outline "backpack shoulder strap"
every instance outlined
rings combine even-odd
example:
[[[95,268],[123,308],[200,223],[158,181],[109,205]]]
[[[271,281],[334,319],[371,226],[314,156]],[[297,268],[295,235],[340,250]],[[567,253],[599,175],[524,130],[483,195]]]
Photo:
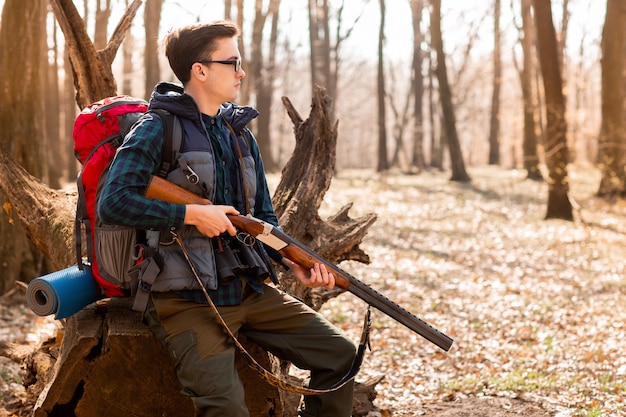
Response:
[[[176,155],[182,147],[183,139],[183,135],[182,122],[179,117],[163,109],[152,109],[149,111],[158,115],[162,120],[164,127],[164,137],[161,155],[161,164],[157,174],[160,177],[165,178],[172,169],[176,159]]]
[[[163,109],[150,109],[149,111],[159,116],[163,122],[164,130],[164,138],[161,153],[161,163],[156,175],[160,177],[165,178],[172,169],[177,158],[177,154],[181,150],[184,138],[183,134],[182,121],[179,117]],[[140,312],[145,312],[148,302],[151,287],[161,269],[159,255],[154,252],[145,253],[143,262],[135,267],[137,270],[141,264],[142,273],[141,278],[134,294],[135,300],[134,299],[132,310]]]

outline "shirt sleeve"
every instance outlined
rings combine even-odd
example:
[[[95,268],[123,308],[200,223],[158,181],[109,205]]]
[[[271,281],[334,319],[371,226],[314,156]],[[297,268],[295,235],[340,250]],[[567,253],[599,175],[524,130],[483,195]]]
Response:
[[[126,137],[123,143],[118,149],[100,195],[97,208],[99,216],[104,223],[147,229],[166,230],[173,227],[178,228],[183,226],[186,209],[184,205],[169,203],[144,197],[143,193],[147,187],[151,176],[156,172],[160,165],[164,133],[163,123],[158,116],[147,113],[133,128]]]

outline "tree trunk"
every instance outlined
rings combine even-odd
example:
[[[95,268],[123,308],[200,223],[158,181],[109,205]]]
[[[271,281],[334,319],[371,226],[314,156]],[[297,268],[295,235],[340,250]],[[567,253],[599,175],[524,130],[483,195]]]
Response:
[[[47,140],[50,145],[45,148],[46,156],[45,167],[47,170],[45,177],[49,179],[47,184],[54,188],[60,188],[60,182],[63,176],[65,167],[68,160],[64,151],[60,134],[60,118],[58,112],[54,111],[52,112],[45,112],[45,129],[47,133]],[[52,57],[52,62],[48,64],[43,50],[41,51],[44,70],[46,76],[45,99],[45,108],[50,109],[60,109],[59,64],[59,51],[56,34],[57,30],[55,24],[49,37],[55,41],[50,50]],[[48,16],[46,12],[46,21]]]
[[[129,32],[125,37],[124,41],[122,44],[122,65],[123,69],[122,76],[122,81],[121,94],[132,96],[139,96],[133,92],[133,79],[132,75],[137,64],[133,60],[133,52],[136,48],[136,44],[135,37]],[[128,0],[125,2],[128,3]]]
[[[144,91],[144,99],[148,100],[156,84],[161,80],[159,59],[158,54],[159,51],[158,46],[159,39],[158,38],[163,0],[151,0],[146,2],[144,9],[144,22],[145,36],[144,59],[145,76]]]
[[[330,90],[331,82],[331,67],[330,62],[331,52],[330,48],[329,7],[328,0],[309,0],[309,17],[311,60],[311,89],[313,94],[317,85],[324,87],[330,93],[332,97],[336,97],[334,91]]]
[[[433,45],[437,53],[437,61],[436,72],[439,85],[439,91],[441,106],[443,114],[443,127],[449,152],[452,171],[451,181],[469,182],[470,178],[465,169],[463,158],[457,131],[451,92],[448,80],[446,67],[441,28],[441,0],[433,0],[432,5],[431,28],[431,37]]]
[[[68,160],[67,169],[67,175],[65,179],[69,181],[75,181],[78,174],[78,164],[74,157],[72,134],[74,121],[79,111],[75,98],[74,87],[74,83],[68,51],[64,50],[63,69],[64,75],[63,82],[61,107],[63,112],[62,124],[63,126],[63,147]]]
[[[283,102],[294,126],[296,145],[292,156],[283,169],[281,179],[273,197],[273,204],[281,226],[290,236],[306,245],[331,262],[336,263],[346,260],[353,260],[369,264],[369,258],[358,246],[370,227],[376,219],[376,215],[371,213],[358,219],[350,219],[347,214],[351,205],[344,206],[335,215],[324,221],[318,216],[318,211],[331,182],[336,160],[337,122],[332,122],[331,114],[332,100],[322,87],[317,86],[311,107],[311,112],[308,119],[303,121],[288,99],[283,96]],[[286,283],[289,291],[299,297],[316,310],[330,297],[328,290],[321,288],[314,290],[300,286],[290,278]],[[336,295],[336,291],[329,293]]]
[[[500,14],[501,4],[501,0],[494,0],[494,45],[493,58],[494,68],[490,120],[489,145],[489,156],[488,160],[489,164],[496,165],[500,165],[500,146],[499,139],[500,117],[500,89],[502,81],[502,68],[501,45]]]
[[[326,95],[326,89],[316,85],[309,118],[304,121],[288,99],[283,96],[283,103],[294,126],[296,145],[292,156],[283,169],[281,179],[272,199],[281,227],[293,238],[306,245],[324,258],[336,264],[347,259],[369,264],[369,256],[358,247],[376,217],[374,213],[356,219],[349,219],[348,214],[351,204],[343,207],[325,222],[320,218],[318,212],[326,192],[330,186],[336,162],[337,121],[333,122],[332,113],[332,99]],[[324,288],[310,289],[299,285],[292,274],[282,274],[281,282],[288,292],[299,298],[315,310],[319,310],[325,301],[339,294],[338,290],[328,290]],[[280,366],[283,377],[289,369],[289,364],[284,363]],[[280,394],[285,403],[289,395]],[[358,402],[355,397],[355,408]]]
[[[377,168],[377,172],[382,172],[389,169],[389,165],[387,147],[385,95],[384,58],[384,46],[385,6],[385,0],[379,0],[380,6],[380,21],[378,43],[378,56],[377,89],[377,123],[378,127]]]
[[[130,27],[133,18],[141,4],[142,0],[134,0],[125,13],[105,49],[97,51],[86,30],[84,21],[71,0],[49,0],[55,16],[64,34],[74,77],[77,94],[77,105],[82,108],[102,98],[114,95],[117,89],[111,66],[117,51],[124,38],[125,34]]]
[[[414,37],[413,64],[413,95],[414,99],[413,120],[413,140],[411,166],[419,172],[425,168],[424,145],[423,109],[424,89],[424,78],[422,72],[423,61],[422,44],[424,36],[421,27],[421,23],[424,6],[423,0],[411,0],[413,33]]]
[[[602,74],[602,117],[601,132],[599,142],[599,164],[602,174],[598,195],[607,199],[626,198],[626,153],[623,148],[626,141],[626,127],[624,121],[624,92],[622,87],[625,83],[623,74],[624,60],[625,37],[626,11],[623,6],[623,1],[615,0],[608,0],[606,16],[602,39],[602,58],[601,62]]]
[[[266,171],[277,171],[278,167],[272,153],[271,128],[271,110],[273,98],[273,90],[275,66],[275,54],[278,32],[278,17],[280,0],[272,0],[268,6],[267,11],[264,11],[262,1],[256,0],[256,11],[252,33],[250,69],[249,73],[250,79],[248,83],[254,85],[256,93],[256,106],[260,113],[255,122],[257,128],[256,135]],[[271,18],[271,27],[269,43],[269,56],[265,57],[263,53],[263,36],[268,16]]]
[[[98,50],[104,49],[107,45],[108,27],[111,14],[111,0],[97,0],[95,10],[95,22],[94,39],[93,43],[95,48]]]
[[[433,58],[432,43],[428,55],[428,96],[429,118],[429,123],[431,127],[430,132],[430,162],[429,167],[441,170],[443,169],[443,142],[437,140],[437,130],[436,121],[440,119],[437,117],[439,114],[438,107],[435,100],[435,88],[434,83],[435,73]]]
[[[28,2],[17,0],[8,0],[4,2],[0,30],[0,84],[2,95],[0,106],[0,147],[29,172],[45,182],[49,181],[47,152],[49,148],[47,131],[45,121],[46,74],[48,74],[46,20],[46,0],[35,0]],[[37,274],[35,259],[36,253],[29,243],[23,226],[16,216],[16,208],[12,207],[11,190],[0,194],[0,204],[4,209],[0,213],[0,295],[18,280],[24,280]],[[13,187],[20,186],[16,182]]]
[[[64,417],[70,415],[77,417],[109,417],[120,416],[149,417],[157,415],[191,417],[194,411],[192,400],[183,394],[173,365],[166,350],[141,321],[141,315],[130,310],[132,299],[114,298],[92,304],[67,320],[64,340],[53,373],[35,407],[32,417]],[[237,365],[242,380],[246,382],[246,403],[251,411],[251,416],[283,416],[283,410],[277,389],[260,380],[257,374],[238,356]],[[265,367],[272,369],[269,357],[259,347],[248,342],[242,336],[241,341],[249,352]]]
[[[536,114],[536,97],[533,79],[533,74],[535,70],[533,57],[535,33],[535,27],[532,20],[531,9],[531,0],[521,0],[522,6],[522,18],[523,24],[522,33],[523,67],[521,71],[521,83],[523,99],[524,126],[523,129],[523,165],[526,170],[528,179],[539,181],[543,179],[539,166],[537,125],[535,116]]]
[[[537,41],[545,94],[547,127],[547,134],[545,148],[546,158],[549,174],[549,192],[546,218],[557,218],[567,220],[573,220],[573,212],[569,194],[569,180],[567,167],[568,161],[568,150],[566,138],[565,102],[563,92],[563,85],[560,71],[556,35],[553,23],[550,2],[543,0],[533,0],[537,30],[543,36],[539,36]]]
[[[18,219],[26,231],[32,244],[50,260],[56,269],[62,269],[72,264],[75,260],[73,236],[74,224],[74,215],[76,204],[75,195],[69,195],[64,192],[50,189],[29,173],[9,156],[4,149],[0,148],[0,189],[10,203],[7,203],[13,217]]]

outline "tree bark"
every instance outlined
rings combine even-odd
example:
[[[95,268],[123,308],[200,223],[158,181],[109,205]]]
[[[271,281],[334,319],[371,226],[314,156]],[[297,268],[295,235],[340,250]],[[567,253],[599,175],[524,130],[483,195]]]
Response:
[[[121,94],[132,96],[140,96],[133,92],[133,79],[132,75],[137,64],[133,60],[133,52],[136,48],[136,40],[132,33],[127,33],[121,46],[122,50],[122,67],[123,69],[122,76]],[[128,3],[128,0],[125,1]]]
[[[0,147],[30,173],[45,182],[50,182],[47,153],[49,147],[45,118],[46,76],[48,72],[46,33],[46,3],[42,0],[26,2],[18,0],[6,0],[3,5],[0,29],[0,86],[2,93],[0,104]],[[36,266],[36,252],[29,243],[27,235],[21,222],[15,218],[15,213],[11,208],[10,192],[5,191],[4,196],[0,194],[0,204],[4,208],[0,215],[0,295],[13,286],[15,281],[22,280],[40,272]]]
[[[173,364],[166,350],[141,321],[141,315],[130,310],[132,299],[115,298],[101,301],[89,306],[67,320],[65,335],[59,357],[55,365],[52,377],[48,382],[34,409],[33,417],[108,417],[121,416],[148,417],[160,415],[188,417],[193,415],[194,407],[190,397],[183,395]],[[260,380],[257,375],[239,356],[236,362],[241,379],[246,382],[246,402],[252,416],[283,416],[284,412],[277,389]],[[241,337],[242,344],[265,368],[271,368],[272,364],[263,350]]]
[[[160,23],[163,0],[152,0],[145,3],[144,12],[145,39],[144,56],[144,65],[146,73],[144,87],[144,99],[148,100],[155,86],[161,80],[160,67],[158,56],[158,35]]]
[[[456,123],[452,98],[452,94],[448,80],[441,28],[441,0],[432,0],[431,35],[432,42],[437,54],[437,60],[436,73],[439,84],[439,92],[441,105],[443,116],[443,127],[449,152],[452,171],[451,181],[468,182],[471,180],[466,171],[456,127]]]
[[[97,51],[88,34],[83,20],[71,0],[49,0],[55,16],[64,34],[72,68],[77,95],[76,100],[79,108],[83,108],[91,103],[108,96],[114,95],[117,89],[111,66],[117,51],[122,42],[127,31],[130,27],[133,19],[143,0],[134,0],[126,11],[105,49]]]
[[[316,86],[309,118],[304,122],[287,97],[283,97],[283,102],[294,126],[296,144],[292,156],[283,169],[281,179],[273,197],[273,204],[281,226],[289,235],[312,249],[331,262],[336,263],[346,260],[353,260],[369,264],[369,258],[358,246],[366,234],[367,230],[376,219],[376,215],[372,213],[357,219],[349,219],[348,214],[351,204],[343,207],[326,221],[320,218],[318,212],[326,192],[330,187],[336,160],[337,122],[332,122],[331,114],[332,100],[327,94],[324,88]],[[288,277],[286,284],[289,291],[302,299],[316,310],[330,297],[337,294],[321,288],[313,290],[298,285]]]
[[[442,134],[437,135],[437,125],[436,121],[440,120],[435,99],[435,90],[434,79],[436,75],[435,72],[435,64],[433,62],[433,56],[435,53],[432,49],[432,42],[428,55],[428,91],[429,123],[431,127],[430,132],[430,152],[431,156],[429,166],[436,169],[441,170],[443,169],[443,141],[436,139],[442,137]]]
[[[523,66],[520,74],[523,100],[524,125],[523,130],[523,142],[522,146],[523,154],[523,165],[526,170],[528,179],[539,181],[544,180],[539,167],[537,126],[536,119],[536,95],[533,80],[533,76],[535,69],[533,57],[535,33],[535,27],[532,20],[531,9],[531,0],[521,0],[522,6],[522,34]]]
[[[599,164],[602,175],[597,195],[610,200],[626,196],[626,153],[623,148],[626,141],[626,127],[624,121],[624,77],[623,73],[624,65],[624,50],[626,42],[626,33],[623,28],[626,23],[626,11],[623,5],[624,1],[614,0],[608,0],[606,17],[602,37],[602,58],[601,62],[602,74],[602,117],[601,132],[599,142]]]
[[[500,144],[499,140],[500,118],[500,91],[502,80],[501,34],[500,21],[501,0],[494,0],[494,41],[493,62],[494,66],[492,98],[491,103],[489,142],[489,155],[488,162],[492,165],[500,165]]]
[[[95,20],[94,39],[93,43],[96,49],[100,50],[105,48],[107,44],[108,27],[111,14],[111,0],[97,0],[95,10]]]
[[[330,62],[331,52],[330,42],[329,13],[329,7],[328,0],[309,0],[308,4],[309,12],[309,23],[311,58],[310,64],[311,70],[311,89],[313,94],[317,85],[324,87],[329,91],[332,97],[336,97],[335,93],[331,88],[331,66]]]
[[[271,0],[265,11],[261,0],[256,1],[256,11],[252,34],[250,69],[248,75],[250,79],[247,84],[253,84],[256,92],[256,107],[261,111],[255,122],[257,127],[256,136],[263,159],[264,166],[267,171],[272,172],[279,170],[272,153],[271,128],[271,110],[273,98],[273,90],[275,67],[275,53],[278,35],[278,17],[280,0]],[[269,16],[271,23],[271,28],[269,42],[269,56],[265,57],[263,53],[263,33]]]
[[[573,220],[573,210],[569,195],[568,158],[568,148],[566,140],[565,102],[563,92],[563,85],[559,63],[557,41],[549,2],[542,0],[533,0],[537,30],[542,35],[537,38],[539,59],[543,78],[546,106],[547,132],[545,148],[546,158],[549,174],[549,191],[546,218],[557,218],[567,220]]]
[[[45,129],[47,133],[47,138],[50,145],[46,147],[46,156],[45,165],[47,172],[44,178],[48,178],[48,184],[53,188],[60,188],[60,182],[63,177],[64,169],[67,165],[68,158],[64,152],[63,142],[60,135],[60,120],[59,113],[55,112],[45,112]],[[45,108],[50,109],[60,109],[62,107],[60,94],[59,81],[59,51],[56,34],[57,30],[55,25],[49,37],[55,41],[50,50],[52,57],[52,62],[48,64],[44,54],[45,50],[43,47],[41,52],[44,69],[46,76],[45,99]]]
[[[413,60],[412,64],[413,70],[413,96],[414,100],[413,119],[413,141],[412,148],[411,167],[417,170],[418,172],[424,170],[425,166],[424,147],[423,105],[424,93],[424,77],[422,73],[423,60],[422,45],[424,37],[421,26],[422,15],[424,7],[424,0],[411,0],[412,18],[414,41]]]
[[[385,0],[379,0],[380,8],[380,19],[378,43],[377,83],[377,124],[378,128],[377,167],[377,172],[382,172],[389,169],[389,165],[387,147],[386,120],[386,113],[385,98],[386,94],[385,89],[384,64],[384,41],[385,37],[384,33],[385,21]]]

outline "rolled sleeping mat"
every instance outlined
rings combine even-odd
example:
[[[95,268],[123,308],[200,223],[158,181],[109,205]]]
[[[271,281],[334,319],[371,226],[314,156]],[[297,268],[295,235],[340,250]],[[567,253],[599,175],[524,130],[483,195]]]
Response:
[[[88,268],[79,269],[77,265],[42,276],[31,281],[27,287],[26,294],[26,300],[28,305],[34,313],[40,316],[54,315],[57,320],[71,316],[90,304],[101,298],[101,291]]]

